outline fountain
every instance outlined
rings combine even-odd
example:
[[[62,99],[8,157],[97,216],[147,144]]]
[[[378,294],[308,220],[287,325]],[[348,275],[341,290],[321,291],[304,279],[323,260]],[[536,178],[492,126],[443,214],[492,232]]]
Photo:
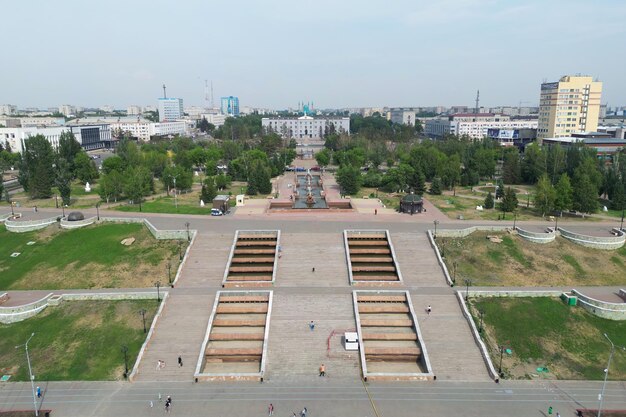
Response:
[[[293,199],[293,203],[292,208],[304,208],[309,209],[328,208],[321,183],[321,179],[319,175],[313,175],[309,172],[304,175],[296,175],[294,191],[295,195]]]

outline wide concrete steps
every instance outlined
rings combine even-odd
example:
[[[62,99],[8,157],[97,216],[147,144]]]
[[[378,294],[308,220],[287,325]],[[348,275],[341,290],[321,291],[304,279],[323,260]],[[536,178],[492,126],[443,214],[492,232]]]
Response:
[[[437,287],[447,286],[443,273],[437,261],[437,259],[425,233],[392,233],[391,238],[402,275],[404,284],[408,286]]]
[[[233,238],[232,234],[222,234],[201,232],[197,235],[193,246],[191,249],[183,269],[182,274],[177,284],[178,287],[216,287],[220,286],[229,256],[230,244]]]
[[[288,381],[297,377],[301,381],[303,377],[318,378],[320,364],[325,364],[328,377],[358,379],[360,374],[358,351],[346,352],[341,343],[343,332],[348,329],[356,329],[351,294],[321,295],[282,294],[275,291],[270,326],[266,378],[273,381]],[[315,328],[312,332],[308,325],[312,319],[315,323]],[[330,350],[328,350],[328,340],[333,330],[337,332],[330,340]]]
[[[472,336],[469,325],[463,316],[455,295],[437,296],[420,295],[415,292],[410,292],[414,308],[433,370],[439,380],[455,380],[486,381],[490,380],[485,364]],[[425,310],[429,304],[433,309],[429,316]]]
[[[278,264],[276,284],[280,286],[323,287],[348,285],[349,281],[342,233],[281,233],[281,244],[282,252]]]
[[[191,381],[192,379],[214,300],[214,295],[178,295],[174,289],[170,294],[139,367],[139,371],[136,378],[137,381]],[[158,360],[165,361],[166,367],[157,371],[156,366]],[[177,360],[179,354],[183,360],[183,367],[178,367]]]

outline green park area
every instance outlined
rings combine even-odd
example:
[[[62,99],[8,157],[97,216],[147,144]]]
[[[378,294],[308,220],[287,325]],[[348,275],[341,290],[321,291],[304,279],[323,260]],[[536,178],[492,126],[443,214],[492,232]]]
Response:
[[[171,196],[156,197],[156,199],[148,200],[141,204],[141,211],[149,213],[169,213],[180,214],[203,215],[209,215],[212,207],[212,202],[207,202],[203,208],[199,205],[198,193],[179,194],[177,197]],[[137,204],[122,204],[115,207],[115,210],[126,212],[140,212],[140,206]]]
[[[143,224],[101,224],[74,230],[61,230],[54,225],[40,231],[25,233],[12,233],[0,227],[0,289],[5,290],[96,288],[132,288],[153,286],[158,279],[162,285],[168,285],[168,269],[173,280],[179,264],[180,254],[186,250],[187,241],[163,240],[156,240]],[[121,241],[128,238],[136,239],[130,246],[123,245]],[[19,256],[11,255],[19,252]]]
[[[520,379],[542,378],[568,380],[602,380],[611,349],[610,342],[604,337],[605,332],[616,346],[626,346],[626,322],[602,319],[577,306],[568,306],[559,299],[543,298],[485,298],[471,299],[471,308],[477,328],[481,326],[479,310],[483,312],[483,326],[482,337],[488,347],[495,369],[499,372],[501,347],[503,349],[502,362],[502,371],[507,378]],[[626,351],[616,348],[612,361],[608,378],[612,380],[626,380]]]
[[[516,235],[500,232],[475,232],[466,237],[460,238],[451,238],[437,237],[437,244],[452,278],[456,281],[456,285],[463,285],[468,278],[473,286],[557,286],[580,285],[624,285],[626,273],[626,247],[609,251],[586,248],[559,237],[553,242],[546,244],[539,244],[528,241]],[[489,240],[487,236],[494,236],[500,239]]]
[[[55,307],[48,307],[36,316],[20,322],[8,325],[0,324],[0,375],[11,375],[11,381],[28,381],[28,367],[24,347],[14,348],[23,344],[35,333],[28,345],[32,369],[36,384],[42,384],[46,381],[65,380],[121,380],[125,371],[125,359],[122,346],[127,347],[127,361],[131,371],[146,335],[143,330],[143,320],[139,310],[145,309],[146,328],[150,326],[158,306],[157,300],[150,300],[120,301],[66,301]]]

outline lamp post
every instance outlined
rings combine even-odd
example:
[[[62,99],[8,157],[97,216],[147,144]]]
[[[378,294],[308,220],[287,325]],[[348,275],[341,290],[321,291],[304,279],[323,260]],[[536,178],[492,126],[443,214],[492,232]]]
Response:
[[[161,301],[160,296],[160,288],[161,284],[160,281],[156,281],[154,285],[156,286],[157,290],[157,299],[159,303]]]
[[[527,200],[527,208],[529,208],[529,197],[530,199],[529,195],[530,196],[529,192],[526,192]]]
[[[34,383],[34,376],[32,373],[31,363],[30,360],[28,348],[28,344],[32,338],[35,334],[34,331],[24,345],[20,345],[15,347],[17,349],[23,346],[25,347],[25,349],[27,360],[29,371],[29,379],[30,377],[32,391],[35,416],[38,416],[38,409]]]
[[[182,243],[179,239],[178,241],[179,255],[179,261],[182,261],[183,258],[182,253]]]
[[[624,208],[623,206],[622,211],[620,226],[620,230],[623,230],[624,217],[625,213],[625,206]]]
[[[173,177],[174,190],[175,202],[175,206],[176,210],[178,209],[177,202],[177,194],[176,183],[176,179],[177,178]]]
[[[472,285],[472,280],[470,279],[465,279],[464,281],[466,285],[466,293],[465,300],[468,301],[469,293],[469,286]]]
[[[122,345],[121,348],[121,350],[124,356],[124,360],[125,368],[124,377],[125,379],[128,378],[128,348],[126,345]]]
[[[503,375],[502,370],[502,366],[503,354],[505,349],[504,346],[500,346],[500,357],[499,368],[498,373],[501,378]]]
[[[10,202],[11,208],[11,212],[12,218],[15,214],[14,213],[14,208],[15,202],[13,201]]]
[[[614,344],[605,332],[604,335],[607,340],[608,340],[611,345],[611,349],[606,369],[604,371],[605,375],[601,392],[599,395],[599,402],[600,400],[599,407],[597,417],[601,417],[604,397],[604,394],[610,366],[614,352],[616,346]],[[618,346],[617,347],[622,349],[626,351],[626,347]]]
[[[97,217],[97,221],[101,220],[100,219],[99,214],[99,209],[100,203],[98,203],[100,202],[96,203]]]
[[[146,325],[145,315],[147,311],[145,309],[141,309],[140,311],[139,309],[139,314],[141,314],[143,322],[143,330],[145,334],[147,332]]]
[[[62,208],[63,218],[65,218],[65,209],[66,205],[64,204],[62,204]]]
[[[513,230],[516,230],[516,221],[517,211],[514,211],[514,217]]]
[[[479,310],[480,320],[479,333],[482,333],[483,329],[483,322],[484,310],[482,309]]]
[[[434,228],[435,226],[434,235],[435,240],[437,236],[437,225],[439,224],[439,220],[434,220]]]
[[[170,260],[169,259],[167,263],[168,277],[168,281],[170,286],[173,287],[171,276],[171,269],[172,265]]]
[[[558,216],[555,216],[555,235],[558,230]]]
[[[187,233],[188,242],[190,242],[191,238],[190,237],[190,229],[189,231],[190,224],[189,222],[185,222],[185,225]]]
[[[458,264],[456,260],[454,261],[453,262],[453,286],[456,282],[456,278],[457,268]]]

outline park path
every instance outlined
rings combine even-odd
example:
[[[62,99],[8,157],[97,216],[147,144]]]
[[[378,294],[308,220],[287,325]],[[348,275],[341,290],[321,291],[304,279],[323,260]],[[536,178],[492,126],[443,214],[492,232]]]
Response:
[[[152,336],[139,366],[136,381],[192,381],[197,361],[214,301],[216,291],[220,289],[224,270],[228,257],[232,234],[199,233],[189,253],[176,287],[171,290],[159,320],[154,328]],[[158,359],[166,362],[165,369],[156,370],[156,366]],[[176,360],[179,355],[183,358],[183,366],[179,367]]]

